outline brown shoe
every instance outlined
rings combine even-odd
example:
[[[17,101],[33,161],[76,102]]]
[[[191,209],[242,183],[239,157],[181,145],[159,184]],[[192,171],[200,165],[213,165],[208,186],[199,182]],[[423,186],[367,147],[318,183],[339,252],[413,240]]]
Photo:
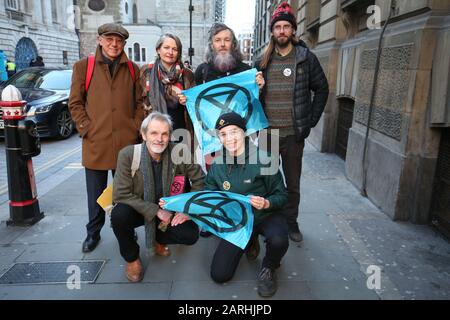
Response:
[[[161,256],[167,257],[171,255],[171,253],[169,249],[166,245],[162,244],[156,243],[155,248],[155,254]]]
[[[140,260],[139,258],[133,262],[129,263],[127,263],[126,271],[126,275],[129,281],[132,282],[140,282],[143,278],[143,274],[144,276],[143,268]]]

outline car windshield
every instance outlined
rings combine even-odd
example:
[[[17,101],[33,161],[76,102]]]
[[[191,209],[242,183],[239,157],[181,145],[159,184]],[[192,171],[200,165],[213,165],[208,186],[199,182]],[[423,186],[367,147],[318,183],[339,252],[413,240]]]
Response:
[[[37,88],[51,90],[69,90],[71,85],[71,77],[72,73],[71,70],[29,70],[19,74],[15,77],[8,83],[15,86],[19,88]]]

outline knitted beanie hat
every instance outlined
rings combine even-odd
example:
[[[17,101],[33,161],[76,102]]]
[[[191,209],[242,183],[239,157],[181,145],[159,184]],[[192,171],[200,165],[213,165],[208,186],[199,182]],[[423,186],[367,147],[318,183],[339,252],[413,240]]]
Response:
[[[297,28],[296,18],[292,9],[288,3],[284,2],[279,5],[279,6],[274,12],[271,18],[270,23],[270,28],[271,32],[274,24],[279,21],[286,21],[290,22],[294,29],[295,31]]]

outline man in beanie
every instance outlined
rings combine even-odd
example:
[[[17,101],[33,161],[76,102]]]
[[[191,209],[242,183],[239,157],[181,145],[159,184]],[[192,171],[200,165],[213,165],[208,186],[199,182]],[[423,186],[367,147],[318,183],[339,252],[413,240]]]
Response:
[[[288,191],[288,202],[283,212],[286,217],[289,228],[289,236],[292,241],[300,242],[303,238],[297,222],[300,199],[300,181],[304,143],[312,128],[318,123],[326,104],[329,92],[328,87],[328,82],[317,58],[306,46],[304,42],[296,38],[295,33],[297,27],[295,15],[288,3],[282,2],[272,15],[270,23],[271,38],[268,46],[261,60],[256,63],[256,67],[263,72],[266,83],[260,98],[263,104],[266,115],[269,121],[269,134],[276,134],[270,129],[278,129],[280,151],[283,169]],[[271,140],[261,137],[262,142]],[[311,90],[315,94],[312,99]]]
[[[281,260],[287,251],[289,245],[288,232],[286,221],[280,212],[287,201],[287,194],[281,174],[277,167],[275,174],[265,174],[270,164],[262,164],[261,158],[269,156],[258,149],[245,135],[246,127],[244,118],[233,112],[219,116],[215,126],[219,139],[224,148],[222,156],[215,159],[208,172],[205,182],[205,189],[215,191],[227,191],[249,196],[253,208],[254,220],[252,239],[256,239],[256,243],[249,242],[245,251],[225,240],[221,239],[215,252],[211,266],[211,278],[218,283],[228,282],[233,277],[244,251],[250,260],[255,260],[259,253],[259,244],[257,236],[261,234],[265,237],[266,251],[258,277],[258,292],[261,297],[269,297],[274,295],[277,289],[275,270],[280,266]]]
[[[139,73],[139,67],[128,59],[124,51],[124,46],[129,35],[127,30],[117,23],[107,23],[98,28],[97,46],[95,57],[82,59],[74,64],[69,104],[69,108],[79,133],[82,138],[82,163],[85,168],[89,221],[86,226],[87,236],[82,246],[82,251],[86,253],[95,249],[100,239],[100,231],[105,222],[105,213],[96,201],[107,185],[109,169],[114,176],[119,151],[127,145],[134,144],[138,141],[140,125],[144,117],[144,111],[142,107],[142,88],[134,79]]]

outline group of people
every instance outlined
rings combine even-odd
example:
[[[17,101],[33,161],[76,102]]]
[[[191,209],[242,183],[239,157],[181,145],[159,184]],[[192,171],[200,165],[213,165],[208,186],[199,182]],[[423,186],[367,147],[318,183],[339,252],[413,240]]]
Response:
[[[253,235],[244,250],[225,240],[220,240],[211,264],[211,278],[218,283],[229,281],[233,276],[244,252],[248,259],[257,259],[260,250],[259,235],[265,237],[266,251],[258,277],[258,293],[264,297],[271,297],[277,290],[275,272],[288,249],[289,240],[300,242],[303,237],[298,225],[299,189],[304,141],[321,117],[328,97],[328,83],[317,58],[295,34],[297,25],[294,13],[287,3],[282,3],[273,14],[270,23],[271,39],[263,58],[254,65],[259,69],[255,80],[261,90],[260,99],[269,122],[268,135],[276,134],[280,142],[280,153],[285,182],[279,169],[272,175],[263,175],[261,169],[267,166],[258,158],[265,152],[258,150],[255,163],[247,163],[255,149],[249,146],[254,142],[246,136],[246,122],[240,115],[231,111],[220,115],[215,126],[217,136],[223,147],[222,152],[211,156],[213,160],[206,173],[195,163],[180,163],[171,158],[171,151],[176,144],[170,141],[173,129],[182,128],[192,130],[192,124],[185,106],[187,102],[182,90],[250,69],[242,60],[237,39],[232,29],[221,23],[213,25],[209,33],[205,62],[197,67],[195,73],[182,62],[182,47],[180,39],[172,34],[164,34],[156,44],[156,61],[141,68],[129,60],[124,52],[128,31],[118,24],[106,24],[99,27],[95,57],[81,60],[74,65],[69,107],[82,141],[82,163],[85,168],[89,221],[86,226],[87,234],[81,249],[86,253],[95,250],[100,240],[100,232],[105,222],[105,213],[96,201],[106,187],[110,170],[113,176],[113,201],[115,205],[111,213],[111,225],[119,244],[120,254],[127,263],[126,275],[130,282],[141,281],[144,273],[134,228],[145,225],[146,246],[161,256],[170,256],[169,244],[193,245],[199,238],[199,227],[184,213],[167,211],[161,198],[169,196],[173,181],[181,176],[192,191],[209,190],[227,191],[249,196],[254,216]],[[269,145],[260,144],[257,148],[270,150]],[[87,69],[95,70],[87,80]],[[223,156],[233,161],[221,161]]]

